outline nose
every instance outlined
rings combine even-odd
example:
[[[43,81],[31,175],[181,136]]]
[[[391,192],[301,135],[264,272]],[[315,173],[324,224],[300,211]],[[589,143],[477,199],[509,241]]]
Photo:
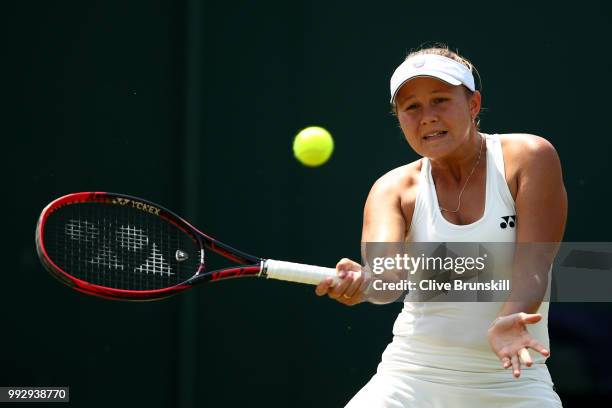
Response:
[[[421,121],[421,125],[426,125],[437,122],[438,121],[438,117],[437,113],[434,108],[428,106],[424,106],[422,112]]]

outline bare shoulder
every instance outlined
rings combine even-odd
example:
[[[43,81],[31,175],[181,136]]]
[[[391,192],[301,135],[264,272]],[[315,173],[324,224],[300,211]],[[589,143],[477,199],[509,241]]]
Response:
[[[534,160],[549,160],[558,161],[558,155],[552,143],[543,137],[531,134],[517,133],[499,135],[503,147],[504,155],[504,159],[508,158],[511,163],[522,164],[527,164]]]
[[[421,161],[420,159],[410,163],[391,170],[379,178],[374,184],[373,188],[389,189],[396,188],[404,189],[418,182],[418,177],[421,167]]]
[[[364,226],[362,238],[364,242],[393,242],[402,241],[407,233],[407,229],[411,222],[416,196],[420,171],[422,162],[420,160],[394,169],[381,176],[373,185],[364,208]]]
[[[560,165],[559,158],[553,145],[546,139],[537,135],[521,133],[513,133],[511,134],[501,134],[500,138],[503,153],[505,172],[505,177],[513,199],[516,199],[520,183],[526,178],[523,176],[537,172],[544,172],[548,169],[560,169]]]
[[[387,199],[392,197],[399,200],[404,199],[406,194],[415,189],[418,184],[418,180],[421,167],[421,159],[394,169],[381,176],[372,187],[370,194],[371,198],[379,198],[386,197]]]
[[[524,133],[512,133],[510,134],[500,135],[504,157],[504,164],[506,168],[506,178],[512,194],[515,200],[520,187],[530,180],[538,179],[546,183],[559,183],[563,186],[563,179],[560,160],[556,150],[552,143],[543,137]]]

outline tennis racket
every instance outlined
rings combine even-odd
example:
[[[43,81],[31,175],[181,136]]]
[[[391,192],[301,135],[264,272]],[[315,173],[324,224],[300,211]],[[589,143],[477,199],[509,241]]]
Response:
[[[38,220],[35,239],[37,252],[42,264],[52,275],[73,289],[83,293],[110,299],[141,301],[166,298],[202,283],[242,277],[262,277],[316,285],[329,276],[337,283],[336,269],[256,257],[237,250],[199,231],[179,216],[157,204],[133,196],[103,192],[81,192],[60,197],[45,207]],[[211,251],[239,264],[235,266],[211,271],[207,271],[207,251]]]

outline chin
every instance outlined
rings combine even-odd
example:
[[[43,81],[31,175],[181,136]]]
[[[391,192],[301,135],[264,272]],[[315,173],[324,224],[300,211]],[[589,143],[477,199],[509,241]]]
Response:
[[[437,141],[434,143],[427,142],[423,143],[419,146],[419,150],[417,151],[421,156],[426,157],[433,159],[437,159],[442,158],[449,155],[455,150],[457,146],[451,140],[447,141]]]

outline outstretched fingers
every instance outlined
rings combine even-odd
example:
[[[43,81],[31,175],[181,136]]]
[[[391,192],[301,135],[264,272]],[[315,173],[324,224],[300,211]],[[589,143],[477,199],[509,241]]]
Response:
[[[504,356],[500,358],[504,369],[512,368],[513,376],[519,379],[521,371],[521,366],[531,367],[533,364],[533,360],[529,352],[527,347],[523,347],[515,354],[508,356]],[[550,354],[549,350],[539,343],[537,341],[533,340],[528,347],[533,349],[545,356],[551,355]]]
[[[506,369],[510,367],[511,366],[511,362],[510,358],[506,356],[507,357],[502,357],[501,361],[502,361],[503,364],[503,368]]]
[[[492,323],[487,332],[487,338],[492,349],[499,358],[505,370],[506,369],[512,368],[512,375],[517,378],[520,377],[522,367],[531,367],[533,364],[533,359],[529,351],[530,348],[546,357],[550,355],[549,349],[533,338],[527,329],[527,325],[534,324],[542,319],[542,314],[529,314],[520,312],[515,314],[499,317]]]
[[[528,367],[531,367],[533,363],[532,359],[527,349],[528,348],[523,348],[521,349],[520,349],[518,354],[520,362],[521,362]]]
[[[542,344],[536,340],[532,339],[529,344],[528,347],[536,351],[546,357],[550,357],[550,350],[547,348]]]
[[[513,355],[511,358],[512,371],[514,376],[514,377],[518,378],[520,375],[520,363],[518,355]]]
[[[542,319],[542,315],[540,314],[534,314],[520,313],[520,317],[522,322],[525,324],[533,324],[538,322]]]

